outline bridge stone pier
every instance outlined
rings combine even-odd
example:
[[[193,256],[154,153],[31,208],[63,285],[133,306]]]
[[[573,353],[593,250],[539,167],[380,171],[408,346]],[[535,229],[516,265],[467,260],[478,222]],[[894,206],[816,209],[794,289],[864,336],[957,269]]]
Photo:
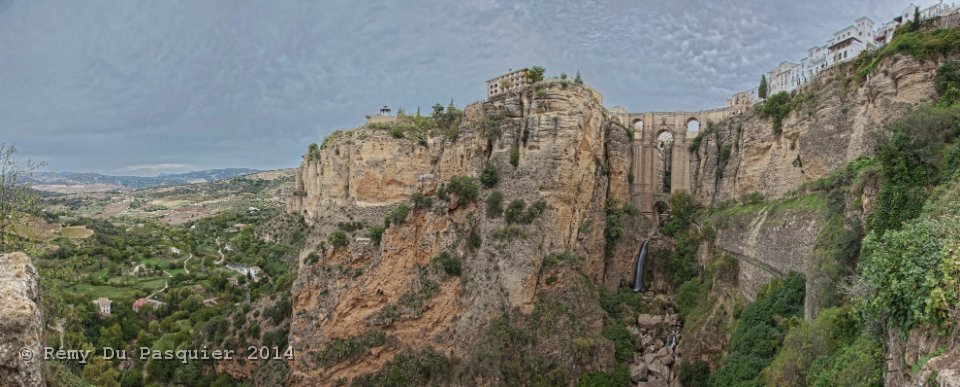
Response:
[[[717,122],[732,115],[740,113],[743,109],[736,107],[723,108],[696,112],[660,112],[630,113],[621,108],[615,115],[621,124],[633,130],[631,172],[634,178],[630,188],[630,203],[640,209],[642,213],[656,219],[658,212],[666,211],[670,195],[675,192],[691,190],[695,165],[691,165],[689,145],[701,129],[706,129],[709,122]]]

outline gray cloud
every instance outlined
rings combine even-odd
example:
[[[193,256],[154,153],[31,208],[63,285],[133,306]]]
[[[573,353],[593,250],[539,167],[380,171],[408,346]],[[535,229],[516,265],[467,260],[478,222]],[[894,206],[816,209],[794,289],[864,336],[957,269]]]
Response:
[[[384,103],[412,110],[453,99],[459,106],[483,98],[484,80],[505,70],[541,63],[552,73],[582,71],[584,79],[605,94],[607,103],[638,111],[718,107],[733,92],[755,86],[760,74],[783,60],[798,60],[807,48],[825,42],[831,33],[865,14],[883,22],[907,5],[899,1],[802,2],[784,1],[583,1],[561,0],[447,2],[439,0],[404,2],[382,0],[305,2],[283,1],[106,1],[0,0],[0,103],[0,141],[15,142],[26,156],[50,162],[49,170],[137,171],[135,166],[251,167],[270,168],[296,165],[308,142],[317,142],[334,129],[358,126],[364,115]]]

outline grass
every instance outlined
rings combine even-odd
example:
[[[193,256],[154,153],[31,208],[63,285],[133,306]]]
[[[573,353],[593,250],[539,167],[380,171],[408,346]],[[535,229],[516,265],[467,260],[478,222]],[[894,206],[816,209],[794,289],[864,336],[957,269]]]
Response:
[[[68,226],[70,227],[65,227],[61,230],[61,234],[67,238],[76,239],[84,239],[89,237],[93,235],[95,231],[87,229],[85,226]]]

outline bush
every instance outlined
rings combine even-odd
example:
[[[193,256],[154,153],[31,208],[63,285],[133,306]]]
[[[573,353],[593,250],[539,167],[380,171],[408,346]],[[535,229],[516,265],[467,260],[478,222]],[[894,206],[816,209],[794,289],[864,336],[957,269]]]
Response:
[[[433,203],[432,198],[426,197],[421,192],[416,192],[412,195],[411,199],[414,209],[423,209],[432,207]]]
[[[476,226],[471,228],[471,229],[467,239],[467,247],[474,250],[480,247],[482,243],[482,238],[480,234],[477,230]]]
[[[615,365],[613,372],[608,373],[602,372],[590,372],[582,374],[577,386],[580,387],[620,387],[632,384],[631,383],[628,365],[623,363],[619,363]]]
[[[510,164],[514,166],[514,167],[518,167],[519,163],[519,156],[520,156],[518,148],[514,148],[511,152],[510,159]]]
[[[407,204],[401,204],[390,211],[386,216],[384,226],[388,227],[392,224],[400,225],[404,223],[411,209]]]
[[[528,82],[532,84],[542,81],[544,78],[545,69],[540,66],[533,66],[527,70],[526,77]]]
[[[351,385],[359,387],[389,386],[402,387],[412,387],[432,385],[441,385],[449,373],[451,364],[450,360],[438,353],[429,350],[414,353],[402,352],[388,362],[376,373],[362,375],[354,379]]]
[[[492,115],[487,117],[485,121],[483,126],[484,132],[484,136],[488,141],[492,141],[499,138],[502,133],[502,127],[503,115]]]
[[[336,248],[341,247],[348,245],[349,240],[345,232],[341,230],[335,230],[328,238],[328,242]]]
[[[486,202],[486,216],[489,218],[496,218],[501,216],[503,212],[503,195],[499,191],[495,191],[490,193],[487,197]]]
[[[660,231],[669,236],[676,236],[679,232],[687,229],[692,222],[696,209],[696,205],[692,196],[682,190],[671,195],[670,200],[670,205],[671,215]]]
[[[374,329],[369,329],[359,336],[354,336],[342,339],[335,340],[329,344],[325,350],[319,353],[316,358],[318,364],[324,367],[332,365],[343,361],[355,359],[364,353],[367,349],[386,345],[389,341],[387,334],[382,331]]]
[[[807,380],[810,386],[821,387],[844,386],[884,386],[884,343],[866,331],[858,335],[852,345],[848,346],[834,356],[818,360],[809,372]]]
[[[375,245],[379,245],[381,242],[383,233],[385,229],[381,226],[371,226],[368,231],[368,236]]]
[[[624,212],[617,199],[608,199],[605,207],[606,219],[604,233],[605,240],[604,255],[605,259],[609,260],[612,256],[613,252],[623,233],[623,228],[621,221]]]
[[[814,321],[803,321],[797,326],[790,329],[783,342],[783,346],[770,365],[764,372],[764,379],[768,385],[787,386],[806,386],[812,384],[808,378],[808,373],[816,360],[830,356],[850,343],[858,334],[859,323],[856,312],[851,307],[823,309]]]
[[[599,301],[601,306],[614,321],[620,321],[625,316],[633,316],[644,311],[645,307],[639,295],[627,289],[619,289],[614,292],[608,291],[605,287],[601,287]],[[544,264],[546,265],[546,258]]]
[[[783,280],[775,279],[757,294],[756,301],[744,309],[731,337],[728,353],[721,362],[721,366],[711,378],[711,385],[729,386],[745,384],[752,385],[761,385],[761,371],[770,364],[781,345],[784,328],[777,323],[783,319],[801,317],[803,309],[805,280],[802,274],[791,273]]]
[[[782,130],[782,125],[783,121],[795,107],[793,99],[789,93],[785,92],[780,92],[770,97],[756,108],[761,117],[773,119],[773,129],[774,133],[779,134]]]
[[[687,387],[708,387],[710,374],[709,364],[702,361],[696,361],[692,363],[685,361],[679,364],[678,373],[678,377],[682,386]]]
[[[616,361],[621,363],[630,361],[633,357],[636,344],[631,334],[623,325],[618,322],[614,322],[602,330],[602,335],[613,342],[615,351],[614,352]]]
[[[710,289],[711,281],[703,281],[699,278],[691,278],[681,284],[677,291],[676,302],[678,312],[682,319],[686,321],[695,307],[703,300],[706,299],[707,294]]]
[[[522,220],[526,204],[523,199],[516,199],[511,201],[507,208],[505,212],[505,219],[508,224],[512,224],[520,222]]]
[[[452,176],[447,187],[447,191],[457,196],[457,204],[464,204],[476,201],[479,195],[479,187],[474,180],[474,179],[468,176]]]
[[[943,106],[950,106],[957,102],[958,93],[960,93],[960,63],[953,61],[942,64],[938,69],[935,81],[935,87],[937,92],[940,96],[939,104]]]
[[[449,252],[445,251],[437,255],[434,259],[432,264],[436,267],[440,269],[449,276],[461,276],[461,258]]]
[[[891,124],[892,134],[889,138],[881,138],[876,147],[876,156],[881,172],[881,184],[877,194],[875,207],[868,217],[868,230],[882,233],[890,229],[897,229],[905,221],[916,217],[921,211],[928,194],[927,188],[939,182],[943,176],[941,168],[946,143],[955,142],[960,132],[960,112],[956,109],[929,108],[912,112]]]
[[[526,213],[524,217],[524,223],[528,224],[542,215],[545,210],[547,206],[546,202],[542,200],[538,200],[532,204],[527,209]]]
[[[496,169],[494,165],[490,162],[486,162],[483,170],[480,177],[480,181],[483,186],[487,188],[491,188],[497,184],[498,180],[498,174]]]

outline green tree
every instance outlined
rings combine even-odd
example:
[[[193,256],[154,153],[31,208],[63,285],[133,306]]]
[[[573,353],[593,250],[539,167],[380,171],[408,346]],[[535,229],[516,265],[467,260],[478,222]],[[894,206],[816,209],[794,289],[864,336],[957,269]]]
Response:
[[[497,184],[498,180],[498,174],[495,166],[491,162],[486,162],[484,168],[480,177],[480,182],[487,188],[491,188]]]
[[[502,202],[503,204],[503,197],[502,193],[498,191],[494,191],[487,196],[486,201],[486,213],[487,217],[492,218],[496,218],[501,216],[503,211]]]
[[[17,149],[13,144],[0,143],[0,251],[7,251],[17,246],[8,246],[9,242],[7,238],[8,234],[12,233],[12,227],[19,222],[25,214],[36,212],[39,207],[39,195],[34,191],[29,189],[26,185],[28,179],[36,169],[43,167],[43,163],[36,164],[29,160],[22,166],[16,159]]]
[[[527,70],[526,77],[528,82],[533,83],[541,82],[544,78],[545,69],[540,66],[534,66]]]
[[[341,247],[345,246],[349,243],[348,238],[345,232],[341,230],[336,230],[329,236],[328,241],[335,247]]]
[[[758,89],[758,97],[762,99],[766,98],[767,96],[768,88],[767,81],[764,74],[763,76],[762,74],[760,83]]]
[[[120,372],[112,366],[111,362],[100,357],[98,357],[89,362],[83,369],[81,375],[87,381],[99,387],[119,387]]]
[[[574,83],[579,84],[583,84],[583,81],[580,72],[579,68],[574,79]]]

